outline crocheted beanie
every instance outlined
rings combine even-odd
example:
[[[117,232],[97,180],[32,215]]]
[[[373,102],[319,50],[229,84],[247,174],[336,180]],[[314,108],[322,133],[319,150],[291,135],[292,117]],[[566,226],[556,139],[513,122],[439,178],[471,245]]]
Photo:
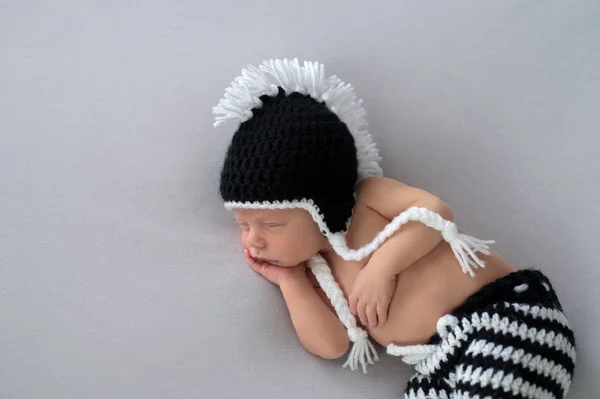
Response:
[[[304,208],[310,213],[324,235],[339,244],[349,224],[355,200],[354,191],[356,184],[365,177],[383,175],[379,166],[380,156],[366,127],[365,112],[352,87],[335,76],[326,78],[323,64],[306,62],[302,65],[296,60],[268,60],[257,68],[249,65],[227,90],[225,97],[213,110],[217,116],[215,126],[228,119],[237,119],[241,121],[230,143],[221,172],[220,193],[228,209],[237,208]]]
[[[223,199],[230,204],[291,202],[295,200],[310,199],[321,212],[324,223],[331,232],[345,231],[354,206],[354,188],[357,181],[357,169],[358,165],[354,140],[345,123],[323,104],[306,95],[295,93],[288,95],[281,87],[275,97],[261,96],[262,107],[253,109],[253,118],[241,124],[234,135],[226,156],[221,175],[220,191]]]

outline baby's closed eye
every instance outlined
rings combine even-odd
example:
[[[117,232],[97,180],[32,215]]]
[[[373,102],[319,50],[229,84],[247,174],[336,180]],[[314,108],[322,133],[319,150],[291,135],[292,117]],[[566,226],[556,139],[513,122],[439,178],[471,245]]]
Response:
[[[265,226],[271,228],[283,227],[285,225],[282,223],[265,223]]]

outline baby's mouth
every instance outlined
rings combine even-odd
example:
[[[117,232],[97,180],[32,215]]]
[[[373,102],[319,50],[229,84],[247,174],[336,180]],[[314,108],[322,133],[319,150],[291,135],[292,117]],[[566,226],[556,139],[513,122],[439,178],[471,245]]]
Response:
[[[264,259],[260,258],[255,258],[256,261],[261,264],[263,263],[267,263],[271,264],[276,265],[279,263],[277,260]]]

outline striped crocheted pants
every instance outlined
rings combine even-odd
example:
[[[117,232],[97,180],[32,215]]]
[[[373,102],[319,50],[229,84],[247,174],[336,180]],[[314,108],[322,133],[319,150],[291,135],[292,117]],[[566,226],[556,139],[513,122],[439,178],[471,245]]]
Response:
[[[434,353],[414,366],[417,372],[409,380],[404,398],[415,399],[451,399],[468,398],[475,399],[526,398],[561,399],[566,396],[570,386],[576,359],[574,335],[563,313],[558,299],[548,279],[538,270],[521,270],[495,281],[484,287],[453,312],[451,316],[445,316],[445,330],[431,337]]]

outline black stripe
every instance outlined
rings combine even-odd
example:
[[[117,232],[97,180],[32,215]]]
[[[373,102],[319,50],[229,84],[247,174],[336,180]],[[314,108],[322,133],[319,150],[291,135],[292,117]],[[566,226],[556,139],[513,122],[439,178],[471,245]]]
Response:
[[[505,361],[501,358],[495,359],[491,356],[484,356],[482,353],[474,356],[470,355],[464,357],[462,360],[463,369],[467,366],[472,366],[474,371],[477,367],[482,367],[482,372],[491,368],[496,372],[503,371],[504,375],[511,374],[511,373],[522,377],[524,381],[528,381],[529,383],[533,383],[537,386],[545,389],[553,393],[557,398],[561,398],[563,391],[561,385],[559,384],[549,377],[546,377],[530,370],[530,369],[524,367],[519,363],[515,364],[511,360]]]

